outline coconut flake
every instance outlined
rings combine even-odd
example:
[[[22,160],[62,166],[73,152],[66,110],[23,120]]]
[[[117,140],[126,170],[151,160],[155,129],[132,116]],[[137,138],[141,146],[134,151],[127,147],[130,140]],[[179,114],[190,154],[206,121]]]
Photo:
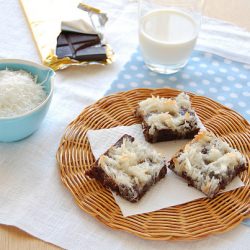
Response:
[[[46,94],[44,90],[42,85],[37,84],[37,77],[32,76],[31,74],[25,71],[21,70],[16,71],[5,69],[7,70],[0,70],[0,117],[11,117],[23,114],[32,110],[40,104],[46,99]]]

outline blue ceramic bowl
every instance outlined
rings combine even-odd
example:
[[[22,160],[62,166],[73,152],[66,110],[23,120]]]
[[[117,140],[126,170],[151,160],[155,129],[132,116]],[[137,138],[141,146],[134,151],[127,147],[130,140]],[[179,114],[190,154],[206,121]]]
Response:
[[[29,61],[14,59],[0,59],[0,70],[3,70],[7,68],[11,70],[23,70],[28,72],[37,77],[37,83],[45,81],[43,85],[46,93],[47,97],[41,104],[34,109],[21,115],[16,116],[12,117],[0,117],[0,142],[8,142],[17,141],[25,138],[30,135],[38,129],[42,122],[47,112],[50,105],[53,93],[53,80],[55,74],[53,70],[49,68]]]

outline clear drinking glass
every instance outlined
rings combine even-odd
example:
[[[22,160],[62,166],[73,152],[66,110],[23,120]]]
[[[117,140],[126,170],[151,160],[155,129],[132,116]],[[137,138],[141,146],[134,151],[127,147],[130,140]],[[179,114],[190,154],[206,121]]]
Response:
[[[187,64],[190,55],[196,43],[201,23],[202,14],[203,0],[139,0],[139,41],[140,47],[146,66],[153,71],[165,74],[169,74],[177,72]]]

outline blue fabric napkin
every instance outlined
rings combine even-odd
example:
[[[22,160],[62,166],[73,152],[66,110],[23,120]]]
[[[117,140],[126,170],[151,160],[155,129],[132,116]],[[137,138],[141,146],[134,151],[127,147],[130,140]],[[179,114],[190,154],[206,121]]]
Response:
[[[151,71],[145,66],[139,50],[139,48],[132,56],[130,60],[119,74],[116,80],[112,83],[111,88],[107,91],[106,95],[117,92],[128,90],[135,88],[160,88],[169,87],[192,92],[197,94],[206,96],[221,103],[226,106],[233,109],[239,113],[249,121],[250,121],[250,65],[244,64],[234,61],[229,60],[219,56],[210,53],[198,51],[194,51],[189,61],[188,65],[179,72],[171,75],[158,74]]]

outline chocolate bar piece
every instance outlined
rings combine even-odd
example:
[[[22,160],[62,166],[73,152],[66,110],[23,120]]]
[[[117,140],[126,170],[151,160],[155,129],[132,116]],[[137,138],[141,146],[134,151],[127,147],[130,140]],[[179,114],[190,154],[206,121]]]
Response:
[[[106,46],[101,44],[101,42],[99,36],[94,34],[85,34],[74,32],[66,31],[62,31],[59,35],[57,39],[56,54],[59,59],[62,58],[67,57],[80,61],[100,61],[105,60],[107,59],[106,50]]]
[[[168,163],[168,167],[178,175],[182,177],[187,181],[189,185],[194,187],[201,191],[210,198],[212,198],[218,194],[220,190],[224,189],[233,179],[237,175],[241,172],[247,169],[245,157],[237,150],[232,148],[225,142],[211,133],[206,131],[203,131],[197,135],[190,143],[186,145],[184,149],[179,151]]]
[[[112,190],[125,199],[131,202],[136,202],[156,183],[161,179],[165,177],[167,170],[164,159],[158,153],[147,146],[138,142],[131,136],[125,134],[96,161],[95,166],[85,173],[90,177],[94,178],[107,188]]]

